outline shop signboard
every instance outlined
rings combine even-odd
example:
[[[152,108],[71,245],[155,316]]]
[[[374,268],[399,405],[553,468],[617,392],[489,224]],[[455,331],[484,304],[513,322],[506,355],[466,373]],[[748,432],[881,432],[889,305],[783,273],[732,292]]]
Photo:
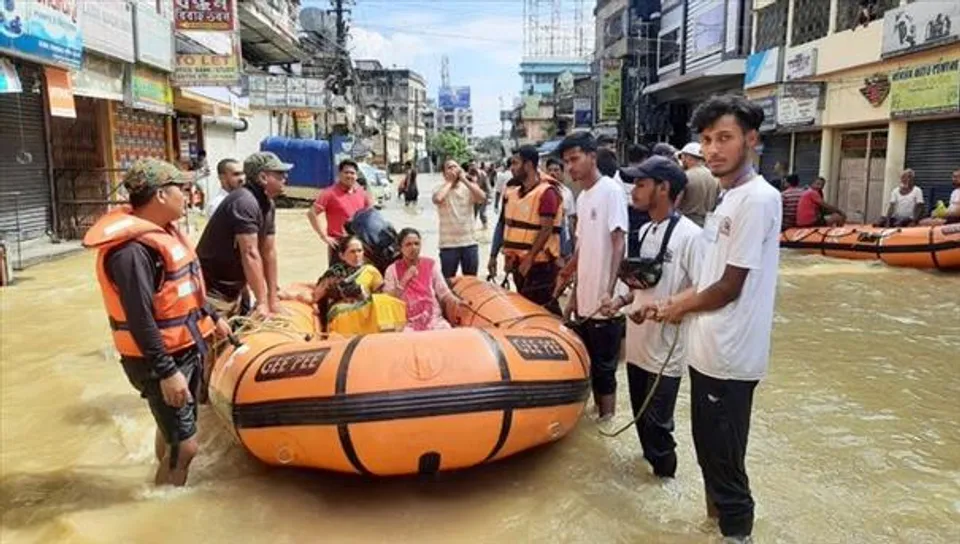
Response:
[[[956,0],[923,0],[885,11],[884,18],[881,56],[886,58],[942,45],[960,40],[960,3]]]
[[[955,113],[960,111],[960,59],[952,59],[931,64],[909,67],[894,72],[890,77],[890,109],[892,118],[900,118]]]
[[[575,128],[588,128],[592,126],[593,122],[593,110],[592,99],[588,97],[577,97],[573,99],[574,121]]]
[[[757,52],[747,57],[744,78],[744,88],[749,88],[762,86],[776,83],[780,80],[781,52],[780,46]]]
[[[44,68],[47,91],[47,96],[50,115],[54,117],[72,118],[76,118],[76,111],[71,79],[69,73],[65,70],[49,66]]]
[[[156,71],[143,66],[135,65],[129,71],[130,75],[129,98],[128,104],[133,108],[168,115],[173,114],[173,92],[169,82],[167,74]]]
[[[136,61],[153,67],[166,72],[172,72],[174,68],[174,33],[171,23],[147,7],[137,4],[135,12],[135,27]]]
[[[816,74],[817,60],[817,48],[812,48],[807,50],[795,53],[786,60],[784,79],[788,81],[809,77]]]
[[[71,72],[74,94],[78,96],[84,96],[108,100],[122,101],[124,97],[124,71],[123,64],[105,58],[90,54],[84,56],[83,66],[79,71]]]
[[[247,76],[247,85],[249,89],[249,106],[254,109],[301,110],[307,109],[312,110],[323,109],[325,102],[325,84],[323,80],[311,78],[289,77],[281,75],[258,75],[254,74]]]
[[[616,121],[620,119],[622,95],[622,59],[604,59],[602,63],[602,70],[599,121]]]
[[[54,64],[69,68],[76,69],[80,67],[84,44],[79,24],[76,0],[4,0],[0,7],[0,50],[48,64]]]
[[[764,113],[764,119],[759,128],[761,132],[766,132],[774,130],[777,128],[777,98],[776,95],[751,100],[756,104],[761,107]]]
[[[178,87],[205,86],[216,87],[220,86],[225,87],[234,86],[239,83],[241,74],[237,55],[232,53],[226,54],[200,54],[178,53],[176,57],[176,64],[173,76],[173,84]]]
[[[135,56],[133,13],[133,8],[128,2],[117,0],[78,0],[79,22],[83,36],[85,49],[109,56],[130,63],[134,62]]]
[[[778,90],[776,114],[777,125],[784,127],[793,127],[815,125],[818,120],[818,114],[821,109],[822,97],[822,83],[793,83],[781,85]]]
[[[174,16],[174,22],[177,30],[224,31],[232,31],[235,27],[235,8],[233,0],[173,0]]]

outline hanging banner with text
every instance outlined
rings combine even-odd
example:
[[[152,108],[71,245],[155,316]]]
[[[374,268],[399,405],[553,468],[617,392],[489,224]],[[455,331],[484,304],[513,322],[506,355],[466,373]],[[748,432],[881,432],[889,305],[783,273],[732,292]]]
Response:
[[[602,71],[601,90],[599,112],[599,121],[616,121],[620,119],[622,96],[622,59],[604,59],[602,65]]]
[[[324,108],[325,80],[277,75],[263,75],[253,74],[248,76],[249,98],[250,109],[291,110],[316,110]]]
[[[960,58],[936,63],[910,67],[896,71],[890,77],[890,109],[892,118],[900,118],[955,113],[960,111]]]
[[[234,0],[174,0],[174,22],[177,30],[224,31],[232,31],[235,27],[235,21]]]

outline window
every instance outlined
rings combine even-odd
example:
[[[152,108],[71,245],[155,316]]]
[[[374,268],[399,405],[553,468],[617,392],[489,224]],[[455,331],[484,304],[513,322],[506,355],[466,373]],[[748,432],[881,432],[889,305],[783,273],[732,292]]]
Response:
[[[533,84],[533,75],[529,74],[525,74],[527,75],[524,75],[523,80],[525,85],[529,85]]]
[[[556,78],[556,76],[552,74],[537,74],[535,78],[536,84],[552,84]]]
[[[858,23],[863,9],[861,6],[863,0],[838,0],[836,26],[836,32],[839,32],[851,29]],[[871,21],[883,18],[885,12],[899,6],[899,0],[875,0],[872,6],[868,8],[868,15],[867,20]]]
[[[675,28],[660,35],[658,46],[658,69],[662,71],[680,63],[680,45],[679,41],[680,35],[680,28]]]
[[[785,45],[786,41],[786,32],[789,2],[788,0],[777,0],[776,2],[765,7],[757,12],[757,23],[756,40],[754,51],[758,52]]]
[[[806,43],[825,37],[829,31],[830,0],[795,0],[794,9],[794,16],[791,40],[791,45],[794,46]]]

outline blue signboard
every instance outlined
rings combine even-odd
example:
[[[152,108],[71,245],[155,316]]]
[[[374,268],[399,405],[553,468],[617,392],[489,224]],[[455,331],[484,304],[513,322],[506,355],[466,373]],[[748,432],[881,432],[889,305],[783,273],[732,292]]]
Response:
[[[462,109],[466,109],[470,108],[470,87],[465,86],[459,87],[440,87],[438,94],[438,104],[441,109],[445,110]]]
[[[0,7],[0,48],[34,58],[40,61],[52,62],[70,68],[77,69],[81,67],[83,44],[81,32],[78,25],[76,0],[4,0]]]
[[[748,88],[778,83],[780,75],[780,58],[781,47],[775,47],[770,49],[757,52],[748,56],[746,62],[744,80],[744,88]]]

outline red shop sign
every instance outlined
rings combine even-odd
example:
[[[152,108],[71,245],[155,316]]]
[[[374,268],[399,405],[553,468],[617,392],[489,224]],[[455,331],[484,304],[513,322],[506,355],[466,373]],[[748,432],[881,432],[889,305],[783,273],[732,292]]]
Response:
[[[234,13],[235,0],[174,0],[174,22],[177,30],[228,31],[234,30],[235,26]]]

